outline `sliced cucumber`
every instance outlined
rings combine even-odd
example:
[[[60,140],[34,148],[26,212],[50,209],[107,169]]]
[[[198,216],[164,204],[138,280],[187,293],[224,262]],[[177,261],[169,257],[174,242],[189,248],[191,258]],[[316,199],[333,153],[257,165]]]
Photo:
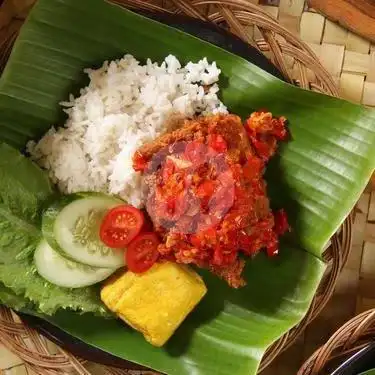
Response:
[[[37,270],[41,277],[42,277],[53,284],[63,287],[70,288],[80,288],[95,284],[109,277],[116,270],[108,268],[98,268],[85,265],[69,260],[65,258],[51,248],[46,240],[44,238],[38,245],[34,254],[34,261]]]
[[[124,251],[120,249],[112,249],[104,245],[99,238],[99,232],[101,221],[108,210],[125,202],[108,195],[95,193],[79,193],[65,196],[47,209],[43,216],[42,229],[44,237],[52,248],[63,256],[80,263],[96,267],[112,268],[116,269],[125,265]]]

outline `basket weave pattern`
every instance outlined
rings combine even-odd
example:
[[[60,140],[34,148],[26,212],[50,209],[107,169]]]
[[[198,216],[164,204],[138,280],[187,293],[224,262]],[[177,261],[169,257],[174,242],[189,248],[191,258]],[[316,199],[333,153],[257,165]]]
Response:
[[[280,7],[267,5],[260,7],[251,0],[175,0],[171,1],[157,0],[110,0],[115,3],[132,8],[142,8],[150,10],[184,14],[212,22],[226,28],[260,50],[275,63],[287,79],[303,88],[335,96],[340,95],[336,85],[337,80],[332,77],[314,53],[313,49],[317,51],[316,46],[307,44],[301,41],[293,27],[286,28],[282,25],[293,24],[292,17],[286,17],[281,11],[290,0],[275,3]],[[82,361],[49,343],[31,329],[20,324],[15,315],[5,308],[0,308],[0,341],[9,349],[18,355],[32,372],[44,374],[66,374],[69,370],[81,374],[89,374],[95,372],[91,367],[87,371]],[[329,266],[311,307],[303,322],[286,334],[267,351],[261,366],[262,371],[283,351],[290,347],[313,319],[317,317],[331,297],[339,274],[347,259],[351,245],[352,221],[349,217],[343,225],[340,232],[332,238],[331,245],[325,252],[324,257]],[[5,0],[0,12],[0,69],[5,65],[18,31],[34,0]],[[101,367],[99,373],[120,374],[134,373],[127,370],[118,370]],[[292,2],[292,12],[296,12],[296,2],[301,16],[302,10],[306,9],[303,1]]]
[[[325,345],[315,352],[305,364],[301,368],[297,375],[322,375],[327,374],[332,364],[337,364],[338,360],[342,361],[359,350],[368,345],[369,341],[372,341],[375,335],[375,309],[372,309],[357,316],[347,323],[334,334]]]

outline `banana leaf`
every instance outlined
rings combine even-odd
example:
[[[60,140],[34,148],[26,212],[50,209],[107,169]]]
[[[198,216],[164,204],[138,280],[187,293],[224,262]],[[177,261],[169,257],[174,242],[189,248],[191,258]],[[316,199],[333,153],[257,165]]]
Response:
[[[280,153],[267,168],[267,179],[273,207],[286,207],[294,233],[281,246],[280,256],[272,260],[261,254],[248,264],[246,271],[247,287],[233,291],[211,275],[203,273],[209,292],[203,301],[184,323],[164,348],[155,348],[146,343],[141,335],[117,321],[103,319],[86,314],[81,315],[65,310],[44,318],[74,336],[109,353],[169,374],[182,375],[206,375],[219,374],[254,375],[263,355],[271,344],[300,321],[306,313],[325,269],[321,256],[324,246],[349,213],[365,186],[375,166],[375,112],[338,99],[302,90],[277,79],[241,58],[196,38],[100,0],[39,0],[22,29],[0,82],[0,139],[22,150],[28,140],[38,138],[52,125],[63,125],[64,117],[58,103],[87,83],[82,69],[101,65],[103,61],[118,58],[128,52],[142,61],[149,57],[159,62],[168,54],[174,54],[183,62],[200,59],[204,56],[218,64],[222,71],[221,98],[231,111],[245,117],[255,109],[267,107],[276,115],[288,117],[291,140],[282,146]]]

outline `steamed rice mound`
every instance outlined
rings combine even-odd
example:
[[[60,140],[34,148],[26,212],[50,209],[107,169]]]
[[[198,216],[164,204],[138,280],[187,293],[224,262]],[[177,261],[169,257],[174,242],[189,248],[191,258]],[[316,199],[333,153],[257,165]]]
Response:
[[[140,207],[142,203],[141,175],[132,169],[132,155],[142,145],[153,140],[168,130],[174,117],[190,118],[197,114],[227,113],[227,109],[218,98],[219,86],[215,83],[219,80],[220,71],[214,62],[210,64],[205,58],[197,63],[188,62],[183,68],[175,56],[169,55],[161,65],[148,60],[144,66],[131,55],[125,55],[122,59],[104,63],[102,67],[96,70],[89,69],[85,70],[90,79],[89,85],[80,91],[80,96],[75,98],[70,94],[69,101],[60,103],[69,117],[63,127],[59,128],[52,127],[39,142],[28,142],[28,150],[33,160],[48,171],[50,177],[63,193],[71,193],[79,191],[97,191],[118,195],[132,205]]]

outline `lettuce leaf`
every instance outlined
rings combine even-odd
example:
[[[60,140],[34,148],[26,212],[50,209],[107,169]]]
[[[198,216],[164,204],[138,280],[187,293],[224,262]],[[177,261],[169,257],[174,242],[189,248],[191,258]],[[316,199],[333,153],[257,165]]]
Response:
[[[90,287],[75,289],[62,288],[48,282],[39,276],[36,271],[31,259],[10,264],[0,264],[0,279],[6,286],[18,296],[23,295],[26,301],[30,301],[35,304],[37,312],[48,315],[52,315],[60,308],[70,309],[81,312],[92,312],[97,315],[106,316],[111,316],[100,299],[98,288],[94,286]]]
[[[41,212],[46,201],[54,195],[54,189],[47,175],[34,163],[29,160],[17,150],[4,143],[0,143],[0,197],[4,207],[14,215],[26,223],[33,225],[38,225],[41,218]]]
[[[27,299],[20,295],[15,294],[10,288],[5,287],[5,285],[0,283],[0,302],[5,305],[15,310],[19,310],[27,308],[31,308],[32,306],[31,302],[27,300]]]
[[[98,288],[94,286],[85,288],[73,289],[62,288],[49,283],[38,275],[33,264],[33,253],[42,236],[40,226],[43,209],[51,199],[56,198],[56,193],[47,176],[39,167],[16,150],[4,143],[0,143],[0,302],[16,309],[21,309],[33,302],[37,311],[44,314],[52,315],[60,308],[66,308],[82,312],[92,312],[98,315],[106,316],[110,315],[100,300]]]

